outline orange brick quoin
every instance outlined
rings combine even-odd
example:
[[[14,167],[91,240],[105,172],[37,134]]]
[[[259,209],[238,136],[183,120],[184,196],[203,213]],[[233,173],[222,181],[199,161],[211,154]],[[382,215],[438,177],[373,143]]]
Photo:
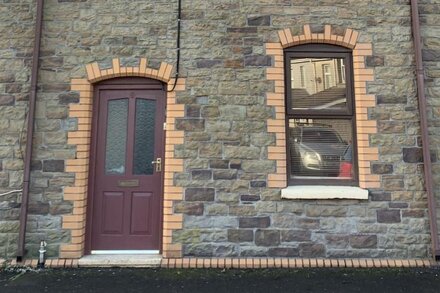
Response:
[[[380,176],[371,174],[370,162],[378,160],[379,156],[378,148],[370,146],[369,135],[377,133],[377,121],[368,119],[368,108],[376,106],[376,97],[367,93],[367,82],[375,80],[373,69],[366,68],[365,58],[372,55],[372,45],[368,43],[358,43],[359,32],[347,28],[342,36],[333,34],[331,25],[326,25],[323,33],[312,33],[309,25],[304,25],[302,35],[292,35],[290,28],[278,31],[279,42],[273,43],[266,43],[266,54],[274,57],[274,66],[267,69],[267,80],[274,81],[275,91],[267,93],[267,105],[275,108],[275,118],[267,120],[268,133],[276,133],[276,145],[268,147],[268,159],[276,161],[277,168],[276,173],[268,175],[268,187],[275,188],[287,188],[286,148],[285,117],[284,53],[283,48],[310,43],[320,43],[333,44],[352,49],[356,113],[359,185],[362,188],[380,188]]]
[[[73,186],[64,187],[64,199],[73,202],[73,214],[63,216],[63,229],[71,230],[71,242],[60,246],[60,259],[75,259],[84,256],[85,238],[88,183],[93,102],[93,84],[100,81],[117,77],[133,76],[150,78],[159,80],[167,84],[168,91],[173,89],[174,79],[170,78],[173,66],[163,62],[158,69],[148,68],[147,58],[140,58],[138,67],[120,67],[120,59],[113,59],[111,68],[101,70],[97,62],[86,65],[87,79],[71,79],[71,90],[79,92],[80,98],[79,103],[69,105],[69,118],[77,118],[77,130],[68,132],[68,144],[76,147],[76,158],[66,161],[66,172],[75,173],[75,181]],[[176,92],[185,90],[185,79],[179,78],[174,91],[167,93],[166,133],[164,177],[163,229],[162,256],[167,257],[181,257],[182,251],[181,245],[172,243],[171,239],[173,230],[181,229],[183,224],[183,214],[173,214],[173,203],[183,199],[183,189],[174,185],[174,173],[183,171],[183,160],[174,158],[174,146],[183,144],[184,138],[183,131],[175,131],[175,118],[184,117],[184,105],[176,104]]]

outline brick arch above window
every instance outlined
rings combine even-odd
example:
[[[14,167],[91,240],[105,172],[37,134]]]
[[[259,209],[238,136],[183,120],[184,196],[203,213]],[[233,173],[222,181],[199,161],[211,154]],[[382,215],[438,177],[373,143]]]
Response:
[[[325,25],[324,33],[312,33],[310,26],[305,24],[302,35],[293,35],[289,28],[278,31],[279,42],[266,43],[266,54],[272,56],[274,60],[272,67],[267,69],[267,79],[274,82],[274,91],[267,92],[266,99],[267,105],[275,108],[275,117],[267,120],[268,132],[276,134],[276,145],[268,147],[268,160],[276,160],[277,172],[268,175],[268,186],[272,188],[284,188],[288,187],[287,178],[285,111],[285,95],[284,48],[305,44],[318,43],[332,44],[348,48],[352,50],[355,99],[356,109],[356,122],[358,161],[359,187],[364,188],[377,188],[381,186],[380,176],[372,174],[370,163],[379,159],[378,148],[370,145],[369,140],[369,135],[377,133],[377,121],[368,119],[368,108],[376,106],[376,96],[367,93],[367,81],[374,81],[374,70],[366,67],[366,57],[373,54],[371,43],[358,43],[359,35],[357,31],[347,28],[342,35],[334,34],[331,25]]]
[[[332,26],[326,25],[323,33],[312,33],[309,25],[305,25],[303,28],[303,35],[292,35],[291,30],[287,28],[278,32],[278,34],[282,47],[285,48],[302,44],[313,43],[324,43],[337,45],[348,48],[353,49],[356,47],[357,41],[360,34],[356,31],[348,28],[343,35],[333,34]]]

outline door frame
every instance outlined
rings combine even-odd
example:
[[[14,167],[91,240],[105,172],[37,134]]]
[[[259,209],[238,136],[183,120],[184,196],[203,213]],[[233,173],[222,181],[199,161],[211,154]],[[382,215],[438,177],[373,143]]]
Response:
[[[167,97],[166,85],[162,82],[155,79],[140,77],[120,77],[118,78],[108,79],[94,85],[93,90],[92,120],[90,144],[90,152],[88,176],[88,184],[85,233],[85,255],[91,254],[92,248],[92,233],[93,211],[95,182],[96,162],[95,158],[97,150],[97,142],[100,96],[99,97],[100,90],[116,89],[121,90],[128,90],[132,89],[143,90],[157,90],[163,92],[163,99],[165,99],[163,111],[165,120],[166,122],[167,105],[166,101]],[[159,199],[160,204],[159,211],[159,225],[158,229],[159,233],[159,254],[162,254],[163,248],[163,226],[164,190],[164,168],[160,175],[161,180]],[[163,166],[165,166],[165,161],[166,135],[163,135],[162,148],[159,153],[163,161]]]

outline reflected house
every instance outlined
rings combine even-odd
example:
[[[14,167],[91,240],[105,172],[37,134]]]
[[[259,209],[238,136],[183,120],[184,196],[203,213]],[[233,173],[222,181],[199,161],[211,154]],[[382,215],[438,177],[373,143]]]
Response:
[[[293,108],[308,109],[312,109],[341,108],[345,107],[346,101],[346,90],[345,69],[344,60],[339,58],[299,58],[291,60],[291,70],[292,98],[295,101],[291,104]]]

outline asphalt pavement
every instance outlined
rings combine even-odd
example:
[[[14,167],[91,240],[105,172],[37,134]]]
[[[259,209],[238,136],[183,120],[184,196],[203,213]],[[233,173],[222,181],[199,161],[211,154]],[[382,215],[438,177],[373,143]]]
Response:
[[[4,293],[13,292],[79,292],[83,293],[90,292],[207,292],[267,292],[271,293],[286,292],[409,292],[440,292],[440,268],[382,269],[293,269],[230,270],[200,269],[138,269],[120,268],[98,269],[51,269],[35,270],[11,268],[5,268],[0,273],[0,292]]]

